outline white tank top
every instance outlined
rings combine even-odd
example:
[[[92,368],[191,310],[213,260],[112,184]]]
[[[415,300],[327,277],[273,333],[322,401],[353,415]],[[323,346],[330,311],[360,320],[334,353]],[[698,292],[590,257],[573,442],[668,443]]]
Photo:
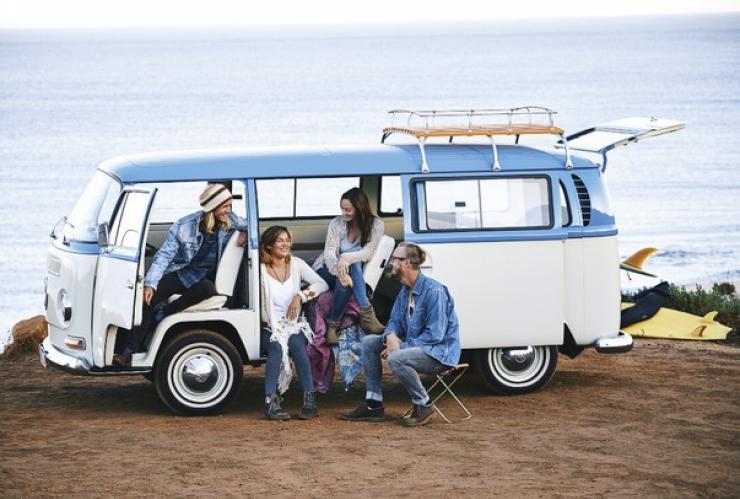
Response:
[[[287,313],[287,310],[294,296],[293,289],[292,277],[287,279],[284,283],[281,283],[277,280],[268,274],[267,274],[269,289],[270,287],[270,296],[272,304],[277,315],[274,319],[279,319],[285,317]]]

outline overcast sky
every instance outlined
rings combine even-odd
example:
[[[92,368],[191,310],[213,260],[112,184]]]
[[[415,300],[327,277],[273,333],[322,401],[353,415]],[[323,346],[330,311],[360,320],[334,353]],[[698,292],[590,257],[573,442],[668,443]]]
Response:
[[[624,0],[610,1],[588,0],[517,0],[509,2],[489,0],[450,1],[438,2],[427,0],[377,0],[360,2],[351,0],[275,0],[269,1],[217,0],[0,0],[0,28],[127,27],[185,26],[306,25],[313,24],[466,21],[524,18],[578,17],[640,15],[740,11],[740,0]]]

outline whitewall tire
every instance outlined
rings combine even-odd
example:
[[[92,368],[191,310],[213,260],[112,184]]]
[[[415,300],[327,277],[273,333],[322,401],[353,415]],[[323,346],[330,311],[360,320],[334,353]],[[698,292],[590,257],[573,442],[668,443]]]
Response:
[[[160,399],[173,411],[182,415],[204,415],[216,413],[231,403],[238,393],[243,376],[242,360],[236,348],[227,338],[215,332],[204,330],[197,330],[184,333],[175,337],[164,346],[154,368],[154,382]]]
[[[475,352],[475,365],[488,388],[495,393],[506,394],[520,394],[532,392],[546,385],[552,377],[555,371],[557,363],[558,351],[556,346],[526,346],[524,347],[482,349]]]

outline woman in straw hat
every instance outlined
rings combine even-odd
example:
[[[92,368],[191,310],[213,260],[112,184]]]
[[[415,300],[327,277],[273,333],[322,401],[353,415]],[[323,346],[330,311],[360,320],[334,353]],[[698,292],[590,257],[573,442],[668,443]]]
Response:
[[[122,367],[130,367],[132,355],[139,347],[147,332],[166,316],[183,310],[216,294],[214,282],[219,257],[226,242],[234,230],[242,231],[237,244],[245,246],[247,238],[247,221],[232,213],[232,195],[229,189],[221,184],[209,184],[200,195],[199,200],[202,210],[183,217],[171,226],[164,242],[156,253],[144,280],[142,324],[133,328],[121,353],[114,356],[113,364]],[[155,313],[155,306],[175,294],[181,294],[179,298],[168,304]]]

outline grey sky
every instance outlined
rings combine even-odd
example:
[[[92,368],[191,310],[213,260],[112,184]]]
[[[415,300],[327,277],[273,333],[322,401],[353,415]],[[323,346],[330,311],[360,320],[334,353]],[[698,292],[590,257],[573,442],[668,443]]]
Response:
[[[234,26],[301,25],[319,24],[466,21],[524,18],[618,16],[740,11],[740,0],[626,0],[610,1],[576,0],[518,0],[514,2],[495,2],[491,0],[472,0],[454,3],[417,0],[374,0],[370,2],[339,0],[283,0],[271,2],[249,2],[242,0],[115,0],[0,0],[0,28],[55,28],[78,27]]]

